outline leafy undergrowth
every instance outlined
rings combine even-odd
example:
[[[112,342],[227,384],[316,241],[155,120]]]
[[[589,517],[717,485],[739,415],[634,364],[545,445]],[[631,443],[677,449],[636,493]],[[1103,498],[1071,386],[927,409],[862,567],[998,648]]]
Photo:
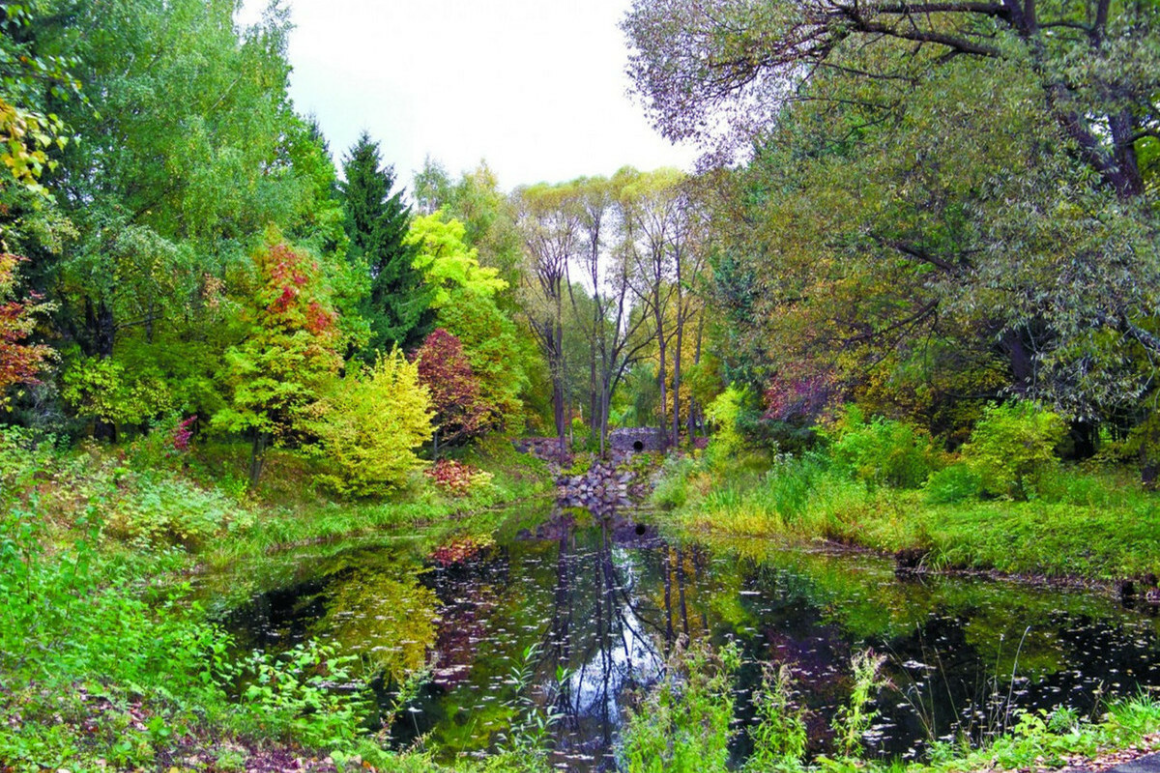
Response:
[[[1086,469],[1062,466],[1037,480],[1037,490],[1026,500],[970,495],[948,499],[929,484],[921,489],[894,488],[861,480],[819,453],[768,461],[743,459],[724,464],[688,459],[668,463],[653,500],[674,513],[676,522],[686,528],[740,535],[831,539],[887,552],[912,549],[923,552],[930,568],[969,568],[1103,579],[1138,576],[1160,571],[1160,498],[1144,490],[1128,471],[1114,468]]]
[[[205,559],[212,563],[230,562],[241,556],[263,554],[286,546],[344,538],[387,528],[436,523],[464,514],[541,496],[551,490],[551,479],[543,462],[515,452],[505,440],[469,450],[455,464],[475,471],[449,490],[423,473],[415,474],[413,484],[386,501],[362,500],[336,502],[310,487],[311,461],[292,454],[273,452],[267,462],[262,484],[253,495],[238,497],[247,506],[258,509],[262,515],[256,526],[239,535],[225,535],[207,549]],[[242,469],[247,448],[236,446],[212,446],[203,452],[205,460],[198,462],[204,474],[212,477],[217,470]]]
[[[379,728],[367,726],[369,691],[353,677],[351,658],[337,656],[333,649],[310,641],[276,657],[258,653],[231,661],[231,638],[206,620],[203,610],[185,599],[188,587],[171,584],[160,586],[137,577],[155,577],[173,564],[172,556],[130,563],[96,553],[85,538],[69,548],[47,553],[39,543],[41,527],[33,511],[16,507],[0,521],[0,772],[9,773],[46,770],[93,771],[125,770],[246,771],[332,770],[431,771],[443,769],[424,752],[390,752],[389,716]],[[540,755],[516,750],[480,764],[494,770],[538,770]]]
[[[100,522],[99,546],[102,551],[152,555],[175,548],[213,565],[305,543],[334,540],[394,527],[437,523],[464,514],[535,497],[550,491],[551,481],[543,462],[520,454],[502,441],[466,453],[455,468],[474,470],[450,489],[431,483],[426,475],[417,472],[412,485],[388,500],[333,501],[311,486],[315,461],[287,451],[269,451],[261,486],[251,493],[237,471],[244,470],[249,449],[243,444],[215,444],[180,453],[150,436],[126,446],[110,448],[90,442],[75,450],[58,447],[52,438],[42,438],[10,427],[0,431],[0,481],[11,498],[28,503],[35,498],[37,512],[48,528],[43,536],[48,544],[68,544],[84,532],[83,523]]]

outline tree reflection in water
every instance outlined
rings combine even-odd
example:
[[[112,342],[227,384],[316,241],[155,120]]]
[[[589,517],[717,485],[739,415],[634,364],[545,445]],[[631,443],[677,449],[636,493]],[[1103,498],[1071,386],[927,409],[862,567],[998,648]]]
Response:
[[[435,672],[394,730],[396,743],[406,745],[422,734],[442,758],[487,752],[511,728],[519,685],[511,677],[529,646],[536,652],[530,692],[541,708],[553,708],[564,717],[553,731],[554,763],[571,771],[612,769],[611,756],[628,699],[661,679],[678,637],[737,640],[747,662],[738,673],[738,720],[750,719],[746,698],[760,677],[762,662],[789,665],[811,715],[811,750],[824,751],[832,712],[850,694],[849,656],[867,646],[891,655],[887,674],[906,694],[882,694],[872,753],[897,754],[919,747],[932,728],[937,735],[969,729],[996,674],[1019,706],[1034,710],[1066,703],[1085,713],[1096,690],[1129,696],[1145,685],[1160,685],[1160,639],[1157,621],[1088,593],[962,576],[899,580],[890,560],[752,540],[736,544],[667,543],[626,514],[559,510],[516,515],[482,539],[462,536],[334,550],[328,557],[294,564],[292,578],[255,595],[224,620],[243,648],[277,649],[311,636],[336,642],[388,677],[378,683],[380,699],[389,706],[392,678],[425,660],[435,659]],[[1018,683],[1009,691],[1009,676],[1018,671]],[[559,669],[569,674],[555,690]]]

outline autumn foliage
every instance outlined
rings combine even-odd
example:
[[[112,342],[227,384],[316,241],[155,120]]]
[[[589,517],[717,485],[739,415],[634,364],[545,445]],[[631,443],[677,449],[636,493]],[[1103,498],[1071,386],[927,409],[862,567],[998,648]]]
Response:
[[[436,414],[435,420],[438,427],[438,438],[441,443],[453,444],[486,434],[492,422],[493,407],[481,398],[481,387],[457,337],[441,327],[429,334],[415,356],[419,371],[420,380],[430,391]]]
[[[33,294],[26,301],[10,300],[15,280],[15,267],[22,258],[9,254],[0,254],[0,408],[7,403],[6,393],[11,386],[37,384],[37,376],[52,353],[51,347],[23,343],[34,329],[36,312],[43,307],[38,303],[39,297]]]
[[[490,482],[491,474],[467,464],[449,459],[441,459],[432,466],[426,469],[424,473],[433,484],[443,492],[453,496],[465,496],[471,492],[473,488],[485,485]]]
[[[267,441],[281,442],[294,433],[306,407],[319,398],[343,363],[339,350],[344,341],[321,269],[309,254],[287,244],[277,233],[269,234],[266,245],[252,256],[255,281],[250,290],[245,318],[250,330],[244,342],[226,350],[220,378],[232,395],[228,405],[213,417],[214,428],[235,432],[249,432],[253,441],[250,478],[252,487],[257,485]]]
[[[282,241],[274,241],[253,255],[257,283],[252,292],[249,314],[250,333],[243,343],[226,351],[223,379],[233,390],[232,405],[214,417],[220,427],[235,431],[251,429],[277,436],[289,431],[298,412],[318,396],[325,382],[337,372],[342,361],[337,349],[343,341],[335,313],[320,279],[318,267],[308,254],[297,250]]]
[[[268,301],[265,310],[266,322],[273,327],[280,327],[290,332],[305,331],[318,339],[317,343],[322,346],[333,345],[338,334],[335,312],[324,299],[319,297],[318,265],[304,253],[295,249],[282,240],[259,252],[253,257],[263,285],[259,296]]]

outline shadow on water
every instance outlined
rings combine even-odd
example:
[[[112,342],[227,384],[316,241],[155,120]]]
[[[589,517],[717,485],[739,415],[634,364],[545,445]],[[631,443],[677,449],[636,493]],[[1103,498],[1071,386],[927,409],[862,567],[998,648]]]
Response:
[[[584,510],[545,510],[514,515],[497,526],[428,538],[395,539],[296,555],[261,577],[239,570],[206,589],[207,595],[232,598],[221,589],[248,582],[246,600],[224,603],[223,620],[243,648],[280,649],[310,637],[335,642],[343,651],[358,655],[383,706],[391,705],[394,685],[408,672],[434,662],[431,676],[392,731],[401,746],[423,735],[445,755],[482,754],[499,742],[512,723],[518,683],[512,674],[533,651],[531,690],[541,706],[549,700],[562,718],[552,729],[557,764],[572,770],[613,770],[616,735],[632,697],[659,680],[678,637],[739,642],[748,662],[737,675],[739,722],[751,720],[748,698],[759,684],[763,663],[788,664],[797,679],[798,701],[809,709],[810,749],[817,754],[829,749],[832,716],[851,691],[850,658],[868,646],[888,656],[886,675],[892,683],[877,696],[878,720],[865,739],[873,754],[915,756],[930,739],[966,733],[979,740],[1011,721],[1013,710],[1068,706],[1082,713],[1095,710],[1100,699],[1160,686],[1160,630],[1155,619],[1081,592],[969,577],[897,577],[890,561],[755,540],[711,545],[665,540],[631,513],[596,517]],[[743,736],[733,750],[739,759],[747,753]]]

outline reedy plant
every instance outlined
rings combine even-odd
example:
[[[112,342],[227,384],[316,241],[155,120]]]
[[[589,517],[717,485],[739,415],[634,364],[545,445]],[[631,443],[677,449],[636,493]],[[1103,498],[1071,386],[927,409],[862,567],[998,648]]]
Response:
[[[569,672],[561,667],[557,669],[554,682],[549,688],[545,706],[540,706],[531,695],[531,686],[535,676],[536,663],[539,658],[539,647],[535,643],[524,649],[520,662],[511,668],[509,681],[515,688],[515,696],[505,704],[514,714],[508,730],[500,734],[497,754],[487,760],[486,769],[508,772],[531,773],[545,773],[552,769],[547,756],[551,730],[564,716],[555,706],[555,698],[569,678]]]
[[[785,664],[775,667],[770,664],[765,667],[762,687],[754,696],[753,701],[757,722],[748,731],[753,743],[753,751],[744,769],[753,773],[761,771],[799,771],[803,769],[808,740],[806,724],[806,711],[793,702],[793,678],[790,668]]]
[[[869,649],[856,654],[851,661],[853,673],[853,690],[847,704],[839,708],[833,722],[833,728],[836,734],[836,745],[840,756],[848,759],[858,757],[862,751],[863,736],[870,727],[876,715],[872,705],[878,691],[889,683],[882,676],[882,668],[887,658]]]

